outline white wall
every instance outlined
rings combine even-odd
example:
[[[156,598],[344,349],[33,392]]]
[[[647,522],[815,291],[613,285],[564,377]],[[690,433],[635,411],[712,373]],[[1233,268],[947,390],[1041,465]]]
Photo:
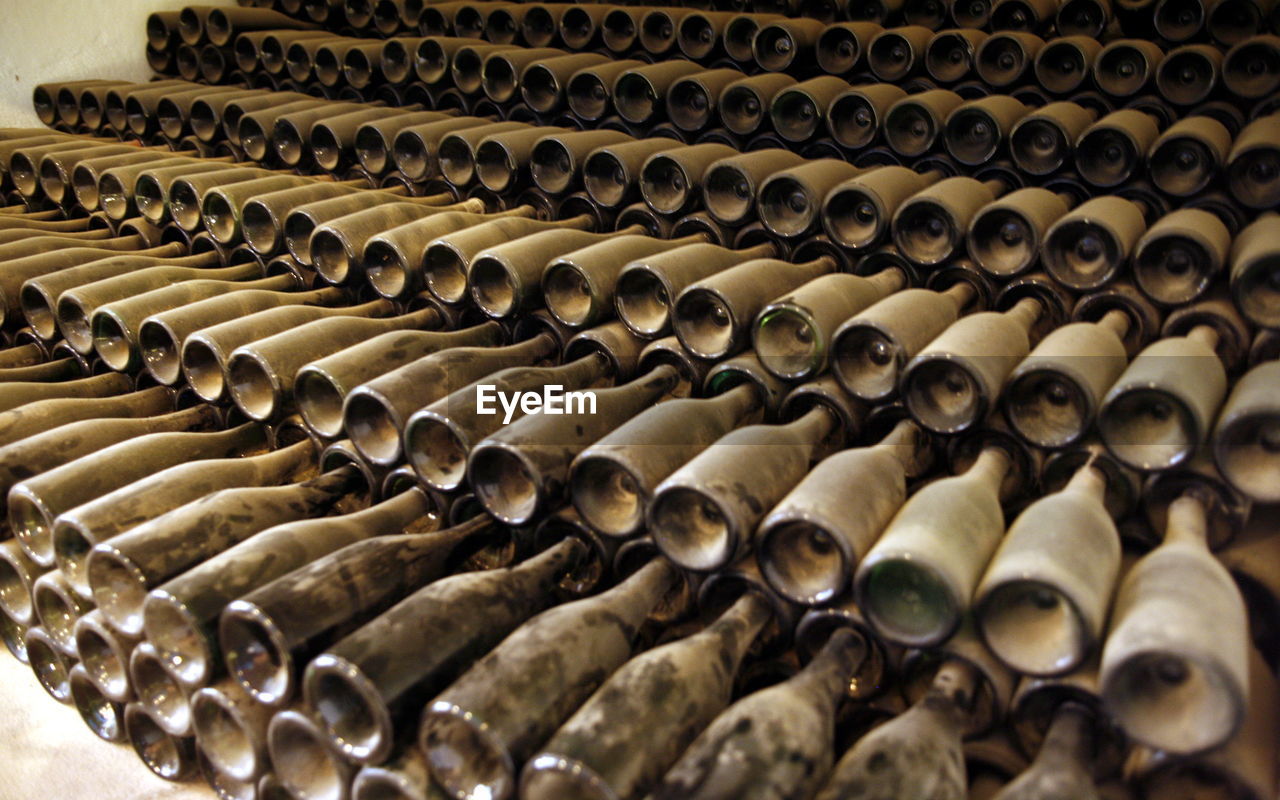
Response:
[[[31,96],[34,86],[49,81],[103,78],[144,81],[152,75],[145,62],[145,19],[151,11],[177,9],[193,4],[196,0],[0,0],[0,126],[39,126],[32,109]],[[232,5],[231,0],[199,0],[199,4]]]

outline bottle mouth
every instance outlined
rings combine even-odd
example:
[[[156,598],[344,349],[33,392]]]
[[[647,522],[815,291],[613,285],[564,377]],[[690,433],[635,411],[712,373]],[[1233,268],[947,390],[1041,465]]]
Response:
[[[852,574],[851,565],[837,538],[818,523],[803,521],[788,521],[764,529],[760,544],[760,556],[761,570],[770,587],[788,600],[807,606],[817,606],[829,602],[841,594],[849,584]]]
[[[649,506],[648,515],[649,530],[659,548],[666,557],[683,568],[701,572],[713,571],[728,564],[737,550],[738,537],[731,517],[716,498],[690,487],[672,486],[658,491]]]
[[[1092,423],[1095,411],[1093,399],[1073,378],[1057,370],[1039,369],[1020,374],[1011,382],[1006,394],[1005,409],[1010,424],[1023,439],[1038,447],[1057,448],[1069,446],[1082,438]]]

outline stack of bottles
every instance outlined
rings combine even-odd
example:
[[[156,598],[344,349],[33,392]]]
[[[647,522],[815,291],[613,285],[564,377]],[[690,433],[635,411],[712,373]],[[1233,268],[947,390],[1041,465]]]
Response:
[[[1280,43],[1275,12],[1250,0],[1109,2],[758,2],[747,9],[486,2],[285,1],[154,13],[146,26],[151,83],[96,78],[37,86],[33,103],[46,128],[0,129],[0,506],[0,634],[48,693],[168,781],[203,777],[222,798],[784,798],[834,800],[1276,797],[1280,778],[1280,215]]]

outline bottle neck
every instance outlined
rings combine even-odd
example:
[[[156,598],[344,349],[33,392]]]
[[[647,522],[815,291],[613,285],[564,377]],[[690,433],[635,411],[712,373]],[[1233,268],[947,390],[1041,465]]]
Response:
[[[1216,350],[1220,338],[1216,329],[1208,325],[1197,325],[1185,335],[1187,339],[1201,343],[1211,350]]]
[[[987,447],[981,453],[969,470],[965,473],[966,477],[971,477],[989,487],[992,491],[999,493],[1000,488],[1012,465],[1009,453],[1001,447]]]
[[[347,296],[346,292],[336,287],[326,287],[300,292],[290,292],[290,298],[296,300],[299,305],[333,306],[344,301]]]
[[[1168,508],[1164,544],[1184,543],[1208,550],[1208,528],[1207,511],[1204,501],[1191,492],[1187,492],[1172,501]]]
[[[372,318],[386,317],[396,310],[394,304],[384,299],[380,299],[353,306],[332,308],[327,310],[331,316]]]
[[[1094,460],[1090,458],[1090,461],[1076,471],[1062,491],[1083,493],[1092,500],[1100,505],[1104,502],[1108,483],[1106,474],[1094,465]]]
[[[1043,307],[1040,301],[1033,297],[1024,297],[1005,313],[1004,315],[1025,331],[1029,332],[1034,324],[1038,321],[1043,311]]]
[[[755,246],[735,251],[741,258],[743,262],[760,258],[770,258],[776,256],[778,253],[776,246],[770,243],[763,243]]]
[[[963,309],[973,301],[976,297],[976,291],[972,284],[964,280],[960,280],[947,288],[941,294],[952,299],[955,302],[957,310]]]
[[[415,487],[408,490],[369,508],[346,515],[346,520],[369,531],[369,536],[389,535],[400,534],[415,521],[428,514],[433,510],[434,504],[424,491]]]
[[[586,558],[589,554],[589,548],[580,538],[569,536],[538,554],[511,568],[512,574],[527,578],[537,585],[550,587],[556,584],[564,574]]]
[[[953,658],[948,658],[939,668],[932,681],[929,690],[921,701],[921,705],[939,712],[958,727],[975,710],[981,677],[976,669],[966,662]]]
[[[546,228],[550,229],[555,228],[562,228],[582,230],[589,230],[593,228],[596,222],[595,217],[589,214],[582,214],[577,216],[560,220],[545,223]]]
[[[251,289],[277,291],[286,291],[298,287],[298,280],[293,274],[283,274],[263,278],[259,278],[242,282],[230,288],[235,290],[244,289]]]
[[[680,579],[677,569],[665,558],[655,557],[643,567],[617,586],[586,602],[599,605],[612,611],[637,628]]]
[[[762,398],[760,389],[756,384],[748,382],[739,385],[719,395],[707,398],[702,401],[726,412],[739,424],[762,407]]]
[[[818,405],[796,420],[781,426],[796,433],[805,442],[815,447],[822,443],[836,428],[838,422],[834,414],[823,405]]]
[[[253,457],[254,464],[259,467],[263,475],[273,482],[283,480],[300,472],[310,472],[317,455],[314,443],[307,438],[286,447]]]
[[[1096,324],[1101,327],[1112,331],[1118,338],[1123,339],[1129,332],[1131,325],[1131,321],[1129,315],[1120,309],[1112,309],[1105,314]]]
[[[214,267],[222,263],[218,255],[215,251],[201,253],[183,256],[179,253],[172,257],[165,258],[163,264],[171,266],[194,267]]]
[[[609,376],[610,368],[610,361],[602,354],[593,352],[572,362],[557,366],[544,368],[547,372],[547,378],[563,379],[567,385],[578,387],[588,386],[605,379]]]
[[[537,363],[555,355],[558,349],[556,339],[550,334],[543,333],[521,342],[516,343],[497,348],[493,348],[493,352],[516,357],[527,357],[530,363]]]
[[[835,703],[852,692],[855,673],[867,657],[867,646],[864,638],[845,626],[834,631],[818,655],[797,675],[792,679],[800,688],[813,691]]]
[[[868,283],[873,286],[879,297],[883,298],[899,290],[905,286],[907,281],[906,273],[899,267],[890,267],[867,278]]]
[[[435,307],[427,307],[413,312],[385,319],[386,324],[394,329],[431,330],[437,329],[443,326],[446,321]]]
[[[910,419],[902,419],[874,448],[888,450],[901,465],[904,473],[907,477],[918,477],[928,470],[933,461],[931,454],[929,435]]]
[[[1092,734],[1092,716],[1087,710],[1075,703],[1068,702],[1061,705],[1056,709],[1048,731],[1035,760],[1036,765],[1068,763],[1081,767],[1093,759],[1094,744]]]
[[[772,606],[762,593],[754,590],[748,590],[740,597],[706,629],[695,636],[712,641],[720,654],[732,664],[731,674],[736,672],[738,666],[756,637],[773,616]]]

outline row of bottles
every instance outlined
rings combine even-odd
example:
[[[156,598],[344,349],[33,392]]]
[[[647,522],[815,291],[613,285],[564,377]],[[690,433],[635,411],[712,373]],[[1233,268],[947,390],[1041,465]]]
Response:
[[[1274,37],[1239,3],[1104,8],[1091,4],[794,4],[775,16],[675,7],[279,0],[272,9],[193,7],[150,17],[148,58],[180,80],[43,83],[33,97],[45,129],[0,131],[0,511],[0,639],[101,738],[129,743],[150,771],[169,780],[205,779],[220,797],[956,798],[1274,796],[1276,600],[1274,394]]]

